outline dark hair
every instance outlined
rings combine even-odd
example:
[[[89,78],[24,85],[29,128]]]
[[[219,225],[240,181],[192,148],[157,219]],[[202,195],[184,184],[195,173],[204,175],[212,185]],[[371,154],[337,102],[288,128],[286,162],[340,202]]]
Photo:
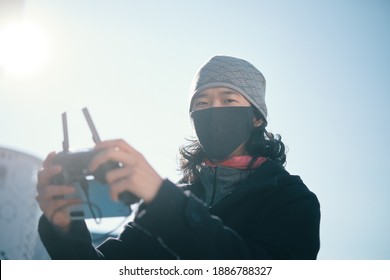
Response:
[[[284,143],[281,140],[281,136],[278,134],[275,135],[266,131],[267,122],[255,108],[255,117],[263,120],[263,124],[259,127],[254,128],[252,133],[245,145],[246,150],[253,158],[247,168],[251,168],[255,162],[260,157],[266,157],[278,162],[283,165],[286,163],[286,151]],[[179,183],[189,183],[195,181],[198,177],[202,163],[208,158],[202,149],[198,140],[196,139],[187,139],[189,143],[180,147],[179,151],[180,157],[180,170],[183,176]]]

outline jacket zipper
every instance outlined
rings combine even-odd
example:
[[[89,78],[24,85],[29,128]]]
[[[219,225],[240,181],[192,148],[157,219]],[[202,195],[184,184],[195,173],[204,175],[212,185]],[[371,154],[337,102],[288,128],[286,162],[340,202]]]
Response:
[[[214,203],[216,193],[217,183],[217,168],[216,166],[213,170],[213,176],[214,174],[213,180],[213,184],[211,200],[209,206],[210,207],[212,207]]]

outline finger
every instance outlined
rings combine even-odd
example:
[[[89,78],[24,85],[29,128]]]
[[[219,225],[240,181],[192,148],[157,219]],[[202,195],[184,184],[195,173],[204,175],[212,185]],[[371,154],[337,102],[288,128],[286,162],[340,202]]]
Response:
[[[38,172],[38,182],[37,187],[40,188],[40,187],[49,185],[52,177],[62,172],[62,167],[58,165],[52,165],[43,169]]]
[[[42,210],[46,213],[50,213],[52,212],[61,210],[69,205],[69,206],[77,204],[80,204],[81,202],[80,198],[68,198],[56,199],[46,200],[40,201],[39,196],[37,199]]]
[[[110,185],[110,194],[111,198],[115,201],[118,201],[119,199],[119,194],[126,191],[129,191],[136,195],[138,194],[134,192],[130,190],[129,190],[129,186],[131,186],[131,179],[130,177],[126,177],[118,180],[117,180],[111,184]]]
[[[111,185],[118,181],[122,180],[127,177],[131,176],[131,173],[132,169],[128,167],[121,167],[123,168],[114,169],[108,172],[107,171],[106,178],[107,184]]]
[[[38,191],[38,198],[40,201],[47,200],[52,200],[56,198],[54,197],[64,197],[71,194],[75,193],[76,191],[75,187],[71,185],[50,185],[44,188],[40,188]]]
[[[74,205],[80,204],[82,202],[78,199],[69,199],[67,200],[55,200],[48,202],[45,204],[41,206],[41,208],[47,218],[53,223],[58,225],[64,223],[68,223],[70,220],[70,207]]]
[[[141,198],[144,198],[145,194],[148,195],[150,187],[153,183],[149,184],[147,180],[141,180],[138,178],[148,178],[148,176],[145,177],[141,170],[134,170],[134,168],[122,168],[117,170],[113,171],[113,175],[109,175],[113,177],[110,177],[108,179],[113,180],[109,183],[110,187],[110,194],[113,199],[118,201],[118,195],[125,191],[128,191]],[[142,186],[141,183],[146,183],[146,185]]]
[[[116,148],[130,153],[137,152],[134,148],[129,145],[125,140],[121,139],[115,139],[113,140],[102,141],[102,142],[96,144],[95,148],[101,150],[99,149]]]
[[[103,151],[94,157],[90,163],[89,168],[89,170],[93,172],[94,171],[102,164],[108,161],[112,161],[121,163],[125,166],[133,165],[136,159],[137,156],[138,158],[138,153],[130,154],[114,148],[110,148]]]
[[[57,154],[53,151],[49,153],[43,163],[43,167],[46,168],[50,166],[53,159],[56,155]]]

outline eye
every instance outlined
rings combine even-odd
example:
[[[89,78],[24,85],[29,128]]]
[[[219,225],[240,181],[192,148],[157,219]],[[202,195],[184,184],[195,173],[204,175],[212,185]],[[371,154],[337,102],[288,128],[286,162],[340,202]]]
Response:
[[[208,103],[205,101],[198,100],[200,101],[196,101],[193,106],[195,108],[201,108],[207,106]]]
[[[229,98],[227,99],[226,100],[225,98],[224,103],[229,104],[229,103],[233,103],[237,102],[237,100]]]

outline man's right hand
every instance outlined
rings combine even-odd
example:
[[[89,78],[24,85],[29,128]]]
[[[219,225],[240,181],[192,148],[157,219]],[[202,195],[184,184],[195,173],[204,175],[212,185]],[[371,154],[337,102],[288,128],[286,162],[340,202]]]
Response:
[[[81,202],[79,199],[66,199],[64,196],[75,192],[75,188],[71,185],[53,185],[51,181],[52,177],[60,173],[61,173],[61,165],[52,165],[52,159],[56,156],[56,152],[51,152],[47,157],[43,163],[43,168],[38,173],[37,193],[36,199],[43,213],[50,222],[63,232],[67,232],[70,228],[71,220],[69,213],[68,206]]]

